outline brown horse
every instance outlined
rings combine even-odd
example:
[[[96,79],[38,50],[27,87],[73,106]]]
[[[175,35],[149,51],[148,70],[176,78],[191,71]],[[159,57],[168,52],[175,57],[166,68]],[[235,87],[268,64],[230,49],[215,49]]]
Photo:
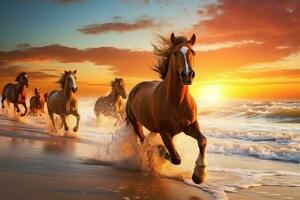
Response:
[[[27,73],[23,72],[22,72],[16,77],[15,81],[18,83],[9,83],[5,85],[2,91],[2,97],[1,101],[3,110],[4,108],[4,101],[6,100],[14,104],[14,107],[19,114],[20,110],[18,106],[18,104],[24,105],[23,106],[25,109],[24,113],[21,114],[21,116],[25,116],[27,112],[26,99],[26,94],[25,85],[28,89],[28,77]]]
[[[126,99],[127,95],[125,90],[125,86],[124,82],[122,78],[115,78],[115,79],[111,84],[112,89],[111,93],[107,96],[103,97],[99,97],[96,102],[94,108],[94,112],[97,117],[98,118],[100,114],[102,114],[116,118],[118,120],[116,123],[122,119],[122,99],[120,98]]]
[[[77,122],[75,127],[73,129],[74,133],[78,130],[79,126],[80,115],[79,115],[77,107],[78,105],[76,97],[74,93],[77,91],[76,80],[76,70],[74,71],[65,71],[64,73],[58,81],[59,85],[60,83],[61,89],[59,90],[55,90],[50,92],[47,98],[47,104],[48,112],[55,130],[56,131],[57,131],[54,120],[54,113],[59,115],[61,116],[65,131],[68,131],[68,126],[66,122],[66,116],[71,114],[77,118]]]
[[[197,106],[192,96],[189,92],[189,87],[192,83],[195,73],[193,69],[195,53],[192,48],[197,37],[194,34],[189,41],[184,37],[175,37],[173,32],[169,40],[162,38],[164,43],[159,47],[154,46],[156,55],[163,57],[154,70],[158,72],[163,80],[159,81],[142,82],[136,85],[131,91],[129,95],[126,107],[127,119],[132,125],[142,144],[145,137],[143,133],[142,126],[146,127],[149,131],[160,133],[162,139],[170,154],[172,163],[177,165],[181,163],[181,159],[174,146],[172,139],[178,133],[183,132],[197,140],[200,152],[194,170],[192,178],[194,182],[198,184],[203,182],[206,174],[205,155],[205,150],[207,141],[205,137],[201,132],[197,118]]]
[[[30,99],[30,109],[31,113],[36,114],[40,111],[40,112],[44,112],[44,106],[45,102],[41,97],[39,88],[34,88],[34,97],[33,95]],[[47,94],[44,94],[44,98],[46,101]]]

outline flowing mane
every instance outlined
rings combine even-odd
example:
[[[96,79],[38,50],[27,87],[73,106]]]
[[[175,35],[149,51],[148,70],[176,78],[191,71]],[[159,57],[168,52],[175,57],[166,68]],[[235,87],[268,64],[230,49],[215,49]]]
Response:
[[[168,66],[171,55],[175,46],[182,43],[188,42],[187,38],[182,36],[176,37],[174,47],[170,40],[160,35],[158,37],[158,44],[152,44],[152,45],[154,49],[154,53],[157,57],[157,65],[152,69],[155,71],[159,74],[160,78],[164,80],[167,74],[168,70]]]
[[[62,88],[64,88],[65,83],[66,79],[67,76],[71,74],[75,74],[71,71],[66,71],[62,74],[61,75],[61,76],[57,82],[60,86]]]
[[[60,86],[62,88],[64,88],[65,82],[66,81],[65,74],[61,74],[61,76],[57,82]]]
[[[27,74],[25,72],[21,72],[16,78],[15,81],[18,82],[19,82],[21,77]]]

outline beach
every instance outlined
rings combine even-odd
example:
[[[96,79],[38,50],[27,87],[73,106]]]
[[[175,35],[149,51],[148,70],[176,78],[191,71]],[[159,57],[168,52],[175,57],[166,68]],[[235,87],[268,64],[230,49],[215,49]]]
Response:
[[[158,178],[154,176],[148,176],[138,171],[116,168],[96,160],[91,160],[99,148],[96,143],[84,141],[72,138],[59,138],[48,135],[39,130],[33,131],[31,126],[9,120],[1,116],[0,119],[0,173],[1,199],[72,199],[193,199],[197,200],[206,199],[212,199],[211,195],[196,188],[190,187],[180,181],[164,178]]]
[[[26,199],[171,199],[215,199],[219,200],[230,199],[300,199],[300,168],[299,135],[300,129],[296,123],[298,115],[293,110],[292,115],[288,115],[286,111],[279,112],[283,107],[290,110],[297,106],[295,102],[280,102],[255,104],[247,102],[242,105],[236,103],[212,109],[199,107],[199,119],[202,131],[208,137],[207,156],[207,167],[208,173],[205,183],[200,185],[193,184],[191,180],[195,160],[198,154],[197,142],[185,135],[180,134],[174,138],[176,147],[182,158],[182,165],[174,166],[160,155],[157,147],[162,143],[158,134],[149,134],[144,144],[139,144],[132,130],[124,124],[114,128],[111,118],[103,117],[100,124],[96,122],[91,110],[94,99],[85,99],[80,101],[79,107],[82,119],[78,133],[66,133],[61,130],[55,135],[51,129],[51,125],[46,115],[39,118],[30,116],[24,118],[14,117],[10,111],[1,111],[0,124],[0,147],[1,189],[4,199],[18,199],[26,197]],[[270,110],[276,114],[275,119],[270,118]],[[74,124],[74,119],[69,118],[67,123]]]

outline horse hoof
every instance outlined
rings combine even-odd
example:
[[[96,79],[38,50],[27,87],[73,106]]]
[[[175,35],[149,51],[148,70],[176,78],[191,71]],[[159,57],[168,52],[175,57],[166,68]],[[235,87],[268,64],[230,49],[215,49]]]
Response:
[[[78,127],[74,127],[73,130],[75,132],[79,131],[78,130]]]
[[[19,111],[21,110],[16,110],[17,113],[21,112]]]
[[[65,127],[64,130],[67,131],[70,129],[67,127]]]
[[[204,182],[204,178],[202,178],[204,177],[200,178],[194,173],[193,172],[192,179],[195,184],[200,184]]]
[[[172,163],[175,165],[180,165],[181,163],[181,158],[179,157],[177,158],[171,158]]]

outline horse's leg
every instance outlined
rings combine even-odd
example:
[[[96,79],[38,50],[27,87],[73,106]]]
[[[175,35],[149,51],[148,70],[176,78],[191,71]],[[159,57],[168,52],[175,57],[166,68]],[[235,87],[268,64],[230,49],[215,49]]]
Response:
[[[20,111],[20,110],[17,103],[14,103],[14,107],[16,108],[17,113],[21,112]]]
[[[56,133],[57,131],[54,120],[54,113],[52,111],[48,111],[48,113],[52,122],[53,126],[55,130]]]
[[[199,148],[199,155],[197,160],[196,161],[196,165],[194,169],[193,177],[192,178],[194,182],[198,184],[203,182],[206,175],[206,170],[205,156],[205,152],[207,141],[206,137],[201,133],[198,121],[197,121],[185,128],[184,133],[192,137],[197,140]]]
[[[137,134],[139,138],[141,143],[143,143],[145,139],[145,137],[142,129],[142,125],[137,121],[136,122],[132,122],[132,124],[134,128],[135,133]]]
[[[181,159],[174,146],[171,135],[168,133],[165,132],[160,134],[163,141],[170,154],[171,158],[171,162],[176,165],[179,165],[181,163]]]
[[[121,122],[122,119],[119,113],[116,113],[113,117],[117,119],[115,123],[114,122],[114,126],[116,126],[122,123]]]
[[[2,108],[3,110],[4,108],[4,102],[6,99],[5,95],[3,95],[1,100]]]
[[[64,130],[67,131],[69,130],[68,126],[66,122],[66,115],[62,114],[64,115],[61,115],[62,120],[64,125]]]
[[[21,116],[25,116],[27,112],[28,108],[27,110],[27,106],[25,102],[22,103],[22,104],[25,109],[24,113],[22,114],[21,115]]]
[[[61,122],[59,128],[59,129],[63,128],[64,124],[63,122],[63,118],[60,114]]]
[[[73,113],[72,111],[72,115],[76,117],[77,118],[77,122],[75,127],[73,129],[74,132],[77,132],[79,127],[80,116],[77,110],[76,109]]]

